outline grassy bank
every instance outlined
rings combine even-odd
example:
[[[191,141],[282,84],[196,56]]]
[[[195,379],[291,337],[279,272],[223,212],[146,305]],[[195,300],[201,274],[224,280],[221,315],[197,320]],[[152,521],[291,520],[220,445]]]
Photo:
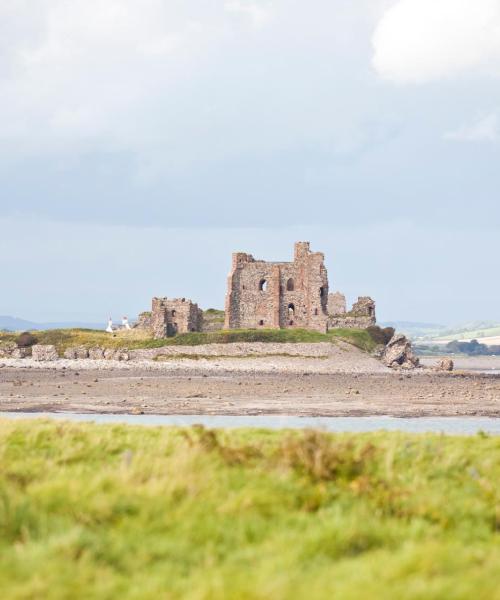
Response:
[[[367,598],[444,599],[497,598],[500,587],[499,507],[500,439],[483,436],[455,437],[394,434],[335,435],[248,430],[215,433],[201,429],[188,430],[60,423],[0,421],[0,586],[3,598],[129,598],[252,599],[337,598],[357,600]]]
[[[290,342],[294,343],[303,342],[334,342],[338,340],[343,340],[367,351],[371,351],[375,346],[375,342],[368,331],[355,329],[336,329],[324,334],[312,331],[297,329],[270,330],[224,330],[206,333],[188,333],[165,339],[155,340],[146,332],[138,330],[122,331],[111,334],[102,331],[83,329],[55,329],[33,332],[39,344],[54,344],[61,354],[69,347],[82,345],[88,347],[100,346],[108,348],[127,348],[131,349],[148,348],[156,348],[171,345],[198,345],[212,343],[252,342],[272,342],[277,343]],[[0,342],[16,341],[18,334],[7,333],[0,333]]]

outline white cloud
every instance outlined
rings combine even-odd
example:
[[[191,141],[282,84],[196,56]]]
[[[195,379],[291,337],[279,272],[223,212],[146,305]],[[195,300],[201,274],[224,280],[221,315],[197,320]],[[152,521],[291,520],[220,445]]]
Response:
[[[224,4],[225,9],[229,12],[243,15],[249,18],[252,24],[257,28],[265,25],[271,20],[271,6],[260,3],[247,0],[229,0]]]
[[[298,139],[339,139],[338,129],[348,129],[351,119],[337,118],[341,106],[356,113],[363,101],[353,101],[349,90],[358,85],[346,63],[362,61],[361,52],[375,5],[389,0],[360,0],[355,6],[342,0],[319,0],[315,12],[298,0],[104,0],[12,0],[0,2],[0,157],[13,161],[18,157],[61,156],[64,160],[73,153],[130,152],[150,179],[193,162],[213,161],[233,154],[271,152],[296,143]],[[340,90],[332,88],[348,78]],[[324,69],[327,64],[331,74],[326,78]]]
[[[159,0],[39,0],[35,11],[27,0],[12,0],[7,7],[0,1],[0,109],[2,113],[0,137],[26,152],[49,151],[79,140],[95,139],[99,143],[104,138],[112,145],[123,145],[125,139],[137,135],[137,121],[147,112],[154,98],[159,105],[179,82],[203,64],[207,47],[211,47],[224,37],[224,22],[219,19],[225,12],[211,5],[203,9],[197,2],[169,3]]]
[[[471,125],[465,125],[454,131],[449,132],[444,135],[444,138],[449,140],[471,142],[495,142],[500,140],[500,121],[498,113],[494,112],[478,119]]]
[[[374,49],[373,66],[382,78],[401,83],[420,83],[453,77],[465,72],[479,70],[500,75],[500,0],[400,0],[385,12],[376,27],[372,40]]]

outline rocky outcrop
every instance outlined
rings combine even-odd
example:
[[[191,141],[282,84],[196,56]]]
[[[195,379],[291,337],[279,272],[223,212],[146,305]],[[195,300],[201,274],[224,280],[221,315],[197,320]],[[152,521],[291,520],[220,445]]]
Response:
[[[100,347],[93,347],[88,350],[88,357],[89,359],[98,360],[102,360],[104,357],[104,349]]]
[[[398,334],[396,333],[388,343],[384,351],[382,358],[382,362],[387,366],[393,368],[398,368],[411,369],[419,366],[419,359],[414,355],[410,341],[402,334]]]
[[[109,360],[127,361],[131,358],[127,349],[115,349],[109,348],[105,349],[103,355],[104,359]]]
[[[9,358],[20,359],[25,358],[31,356],[32,352],[32,347],[20,347],[14,342],[8,342],[0,345],[0,358]]]
[[[19,348],[15,342],[6,342],[8,343],[1,344],[0,347],[0,358],[11,358],[14,351],[15,351]]]
[[[371,354],[371,356],[375,358],[380,359],[384,356],[386,346],[382,344],[377,344],[377,345],[370,354]]]
[[[89,350],[84,346],[79,346],[75,347],[71,347],[67,349],[64,353],[64,358],[71,359],[85,359],[89,357]]]
[[[120,349],[112,348],[102,348],[99,346],[95,346],[92,348],[87,348],[84,346],[76,346],[67,349],[64,353],[64,358],[73,359],[73,360],[89,358],[93,360],[130,360],[129,351],[125,348]]]
[[[114,360],[123,361],[127,361],[131,358],[127,349],[120,349],[122,350],[117,350],[115,351]]]
[[[444,358],[437,362],[437,363],[435,367],[436,370],[441,371],[449,372],[453,371],[454,367],[454,363],[452,359],[450,358]]]
[[[16,347],[12,352],[10,356],[12,357],[10,358],[21,359],[26,358],[32,355],[32,347]]]
[[[56,349],[54,345],[47,345],[37,344],[32,347],[32,356],[33,360],[38,361],[53,361],[59,359],[58,354]]]
[[[111,348],[105,348],[103,354],[103,358],[107,360],[113,360],[115,357],[116,350]]]

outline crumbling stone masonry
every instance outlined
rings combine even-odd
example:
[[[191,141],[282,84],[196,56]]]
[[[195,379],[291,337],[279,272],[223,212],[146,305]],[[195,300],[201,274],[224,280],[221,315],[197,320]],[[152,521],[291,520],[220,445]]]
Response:
[[[228,279],[225,307],[225,329],[270,328],[300,328],[325,332],[330,328],[346,327],[355,328],[365,328],[375,324],[375,304],[370,297],[361,297],[347,313],[345,296],[340,293],[329,294],[328,277],[323,254],[319,252],[311,252],[309,242],[296,242],[293,262],[269,262],[254,259],[252,255],[244,253],[234,253],[232,259],[232,266]]]
[[[151,312],[144,312],[139,315],[139,320],[137,327],[144,329],[148,329],[152,331],[154,338],[158,339],[172,336],[178,333],[184,333],[198,331],[200,330],[202,319],[202,312],[198,305],[190,300],[185,298],[178,299],[160,298],[153,298]]]
[[[329,295],[329,313],[328,328],[353,328],[364,329],[376,324],[375,307],[375,302],[369,297],[359,297],[357,302],[354,303],[350,311],[346,312],[345,298],[340,294],[338,293]],[[335,295],[336,297],[330,305],[330,298]],[[340,295],[344,298],[343,305],[339,299]]]
[[[225,329],[266,328],[301,328],[326,332],[328,319],[328,280],[323,253],[311,252],[309,242],[296,242],[293,262],[268,262],[254,259],[251,255],[244,253],[233,253],[232,267],[228,280],[225,309]]]
[[[344,315],[347,311],[346,299],[345,295],[339,292],[338,292],[328,294],[328,311],[329,315]]]
[[[151,311],[141,313],[135,327],[150,331],[155,338],[164,338],[180,333],[203,331],[215,331],[221,328],[224,320],[224,329],[295,328],[313,330],[324,333],[330,328],[366,328],[375,324],[375,304],[370,297],[360,297],[348,312],[345,296],[339,292],[329,294],[329,284],[323,253],[311,251],[309,242],[296,242],[294,249],[294,258],[292,262],[269,262],[254,259],[252,255],[244,253],[233,253],[232,265],[228,280],[224,313],[212,309],[203,313],[196,303],[186,299],[153,298]]]

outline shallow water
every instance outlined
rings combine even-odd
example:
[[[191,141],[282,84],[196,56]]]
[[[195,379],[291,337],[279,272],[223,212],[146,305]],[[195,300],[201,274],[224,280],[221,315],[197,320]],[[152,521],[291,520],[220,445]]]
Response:
[[[44,413],[0,412],[0,418],[22,419],[45,418],[82,422],[109,423],[155,426],[191,426],[195,424],[201,424],[208,427],[227,428],[250,427],[278,429],[291,428],[295,429],[312,428],[335,432],[364,432],[381,430],[414,433],[431,432],[453,434],[475,434],[480,431],[500,436],[500,418],[484,417],[428,417],[410,418],[378,417],[307,417],[285,416],[221,416],[199,415],[146,415],[67,413]]]
[[[500,356],[455,356],[451,355],[451,357],[454,362],[455,370],[463,370],[478,374],[500,375]],[[444,357],[440,356],[419,356],[421,364],[428,367],[433,367]]]

